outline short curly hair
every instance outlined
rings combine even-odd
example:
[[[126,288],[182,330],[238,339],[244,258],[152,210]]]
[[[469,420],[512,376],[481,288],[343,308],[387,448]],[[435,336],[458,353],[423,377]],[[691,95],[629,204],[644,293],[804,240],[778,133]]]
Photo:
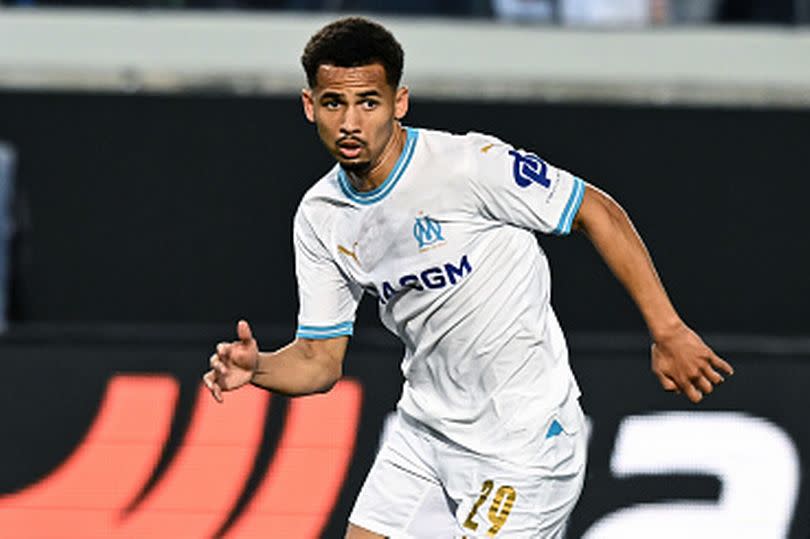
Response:
[[[333,65],[339,67],[356,67],[379,63],[384,67],[388,84],[395,88],[399,86],[404,64],[404,53],[400,44],[386,28],[375,22],[362,17],[346,17],[331,23],[324,27],[311,37],[305,48],[301,60],[311,89],[317,85],[317,72],[320,65]]]

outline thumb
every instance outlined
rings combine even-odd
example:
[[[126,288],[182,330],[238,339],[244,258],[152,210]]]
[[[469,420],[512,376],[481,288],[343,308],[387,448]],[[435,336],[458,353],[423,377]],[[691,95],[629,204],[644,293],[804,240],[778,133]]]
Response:
[[[248,344],[253,340],[253,337],[251,329],[247,321],[243,320],[240,320],[237,325],[237,333],[238,337],[243,343]]]

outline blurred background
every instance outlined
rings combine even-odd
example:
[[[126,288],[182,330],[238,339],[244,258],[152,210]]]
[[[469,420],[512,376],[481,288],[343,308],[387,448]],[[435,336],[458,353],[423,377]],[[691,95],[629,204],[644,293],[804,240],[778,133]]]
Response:
[[[225,406],[213,406],[198,382],[216,342],[233,338],[238,318],[250,319],[262,348],[280,347],[294,335],[297,307],[290,225],[299,198],[332,164],[301,112],[299,94],[306,81],[298,61],[305,42],[318,28],[342,14],[370,14],[390,28],[406,49],[405,80],[413,96],[408,126],[486,132],[533,151],[610,192],[631,213],[682,316],[737,368],[736,376],[698,407],[660,391],[648,365],[649,341],[638,313],[584,237],[538,238],[552,262],[554,306],[565,330],[590,423],[590,461],[585,491],[569,525],[567,538],[698,537],[810,537],[810,424],[806,417],[810,369],[810,257],[807,158],[810,148],[810,0],[422,0],[377,2],[336,0],[71,2],[0,0],[0,358],[6,374],[0,401],[6,411],[0,453],[0,528],[4,537],[341,537],[353,500],[368,470],[400,393],[400,345],[378,323],[373,298],[362,302],[342,382],[327,395],[291,400],[249,388],[228,396]]]

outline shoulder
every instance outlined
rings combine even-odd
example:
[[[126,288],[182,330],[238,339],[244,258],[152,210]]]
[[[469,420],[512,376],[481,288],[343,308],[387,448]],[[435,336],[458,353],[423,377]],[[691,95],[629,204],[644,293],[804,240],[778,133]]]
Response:
[[[338,176],[340,168],[337,164],[312,185],[304,194],[299,203],[296,214],[296,220],[306,217],[314,222],[319,220],[323,220],[332,214],[354,206],[347,198],[342,190]]]
[[[480,151],[488,146],[493,147],[506,144],[496,137],[478,132],[468,132],[464,134],[458,134],[444,131],[420,128],[418,131],[420,135],[420,141],[426,146],[434,150],[441,152],[452,152],[457,156],[459,151],[466,152]]]
[[[452,175],[466,181],[477,177],[490,166],[501,167],[512,146],[494,136],[477,132],[468,132],[464,134],[455,134],[449,132],[425,129],[420,129],[420,141],[424,155],[428,158],[431,165],[435,166],[441,163]]]
[[[513,147],[496,136],[472,131],[462,134],[455,134],[439,131],[433,131],[425,130],[425,138],[428,145],[445,154],[457,158],[463,157],[469,166],[475,167],[478,162],[492,160],[504,155]]]
[[[304,241],[311,242],[323,237],[328,237],[330,227],[341,208],[347,206],[347,201],[340,188],[338,178],[339,167],[337,163],[333,168],[316,181],[303,195],[296,210],[293,222],[294,235],[297,241]]]
[[[299,210],[304,207],[326,203],[333,198],[337,198],[341,193],[338,179],[339,165],[335,164],[331,169],[314,183],[304,194],[299,204]]]

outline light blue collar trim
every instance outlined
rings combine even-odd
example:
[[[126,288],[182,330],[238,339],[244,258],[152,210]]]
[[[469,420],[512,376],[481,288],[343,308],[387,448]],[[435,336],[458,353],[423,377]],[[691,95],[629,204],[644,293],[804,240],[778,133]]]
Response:
[[[357,191],[352,185],[342,167],[338,170],[338,182],[343,192],[348,198],[357,203],[366,205],[375,203],[382,199],[390,193],[398,182],[411,161],[419,134],[418,130],[406,126],[407,137],[403,149],[391,172],[382,184],[373,190],[365,192]]]

